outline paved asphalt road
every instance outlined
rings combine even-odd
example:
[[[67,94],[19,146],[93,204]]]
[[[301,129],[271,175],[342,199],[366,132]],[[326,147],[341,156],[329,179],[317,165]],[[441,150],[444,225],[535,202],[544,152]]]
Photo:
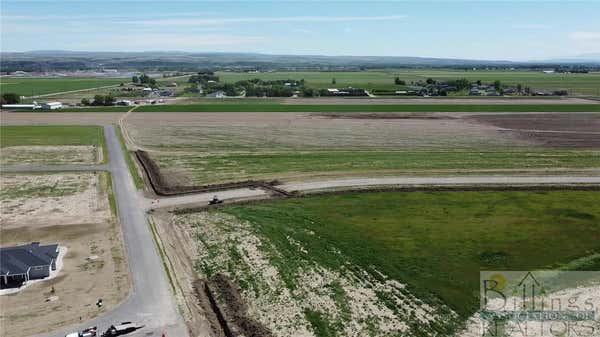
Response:
[[[131,176],[125,161],[124,155],[113,125],[104,126],[106,141],[109,152],[109,160],[108,169],[112,175],[113,186],[119,210],[119,216],[123,232],[133,286],[130,296],[118,307],[107,314],[77,326],[44,335],[50,337],[64,337],[66,333],[90,326],[97,326],[103,333],[110,325],[124,321],[134,321],[147,326],[127,336],[160,336],[164,333],[169,337],[188,337],[188,332],[184,322],[178,313],[163,266],[161,259],[156,250],[152,235],[147,224],[145,214]]]

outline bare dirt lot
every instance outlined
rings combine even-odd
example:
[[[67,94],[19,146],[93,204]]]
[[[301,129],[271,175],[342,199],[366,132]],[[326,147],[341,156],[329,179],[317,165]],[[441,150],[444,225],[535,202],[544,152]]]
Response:
[[[108,199],[110,193],[107,174],[79,173],[59,173],[55,174],[1,174],[2,191],[0,195],[1,217],[0,243],[4,246],[40,241],[44,244],[56,243],[67,248],[67,253],[63,260],[63,267],[56,278],[34,284],[15,294],[0,296],[0,324],[1,336],[28,336],[86,320],[112,308],[126,298],[130,287],[127,263],[125,258],[120,227],[111,212]],[[95,303],[100,297],[104,303],[103,307],[97,308]],[[51,296],[58,296],[56,301],[45,301]]]
[[[518,114],[502,115],[503,114],[476,115],[470,116],[466,118],[477,123],[491,125],[500,128],[517,138],[547,147],[572,148],[600,148],[600,114],[590,113],[553,113],[541,114],[533,113],[531,114]]]
[[[598,101],[589,100],[577,98],[529,98],[507,97],[479,98],[475,97],[453,98],[367,98],[363,97],[357,98],[348,98],[323,97],[319,98],[288,98],[281,100],[285,104],[376,104],[598,104]]]
[[[101,160],[102,154],[101,148],[93,146],[79,145],[62,145],[58,146],[38,145],[33,146],[14,146],[2,148],[1,151],[0,165],[6,166],[63,165],[75,164],[82,165],[88,165],[97,163]]]

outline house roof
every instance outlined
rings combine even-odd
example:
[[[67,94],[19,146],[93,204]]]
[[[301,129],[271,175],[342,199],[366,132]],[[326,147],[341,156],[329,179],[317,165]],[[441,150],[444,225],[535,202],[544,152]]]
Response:
[[[17,275],[26,273],[30,267],[48,265],[58,256],[58,245],[56,244],[42,246],[35,242],[30,244],[18,246],[0,248],[0,274],[4,276]]]

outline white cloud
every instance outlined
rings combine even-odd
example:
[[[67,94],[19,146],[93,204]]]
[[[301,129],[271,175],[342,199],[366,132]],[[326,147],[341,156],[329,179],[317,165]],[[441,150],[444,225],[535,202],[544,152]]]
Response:
[[[177,18],[153,20],[133,20],[125,23],[132,24],[160,26],[202,26],[215,25],[238,24],[265,23],[278,23],[301,22],[321,22],[325,23],[338,22],[378,21],[392,21],[406,19],[405,15],[391,15],[387,16],[307,16],[285,17],[254,17],[238,18],[192,19],[185,19]]]
[[[528,24],[515,24],[511,26],[516,29],[529,30],[543,30],[552,29],[552,26],[545,24],[539,24],[532,23]]]
[[[578,32],[573,32],[568,36],[573,40],[574,40],[578,42],[600,42],[600,32],[588,32],[580,31]]]
[[[251,45],[261,43],[267,40],[263,37],[257,36],[242,36],[218,34],[202,35],[161,34],[132,34],[128,35],[116,36],[110,39],[106,45],[99,45],[98,41],[88,44],[84,43],[80,44],[81,48],[86,48],[96,50],[100,49],[129,51],[138,50],[150,51],[157,50],[172,50],[195,51],[206,49],[216,49],[230,46]]]
[[[295,28],[291,30],[293,31],[292,32],[296,33],[305,34],[309,34],[314,33],[311,30],[302,28]]]

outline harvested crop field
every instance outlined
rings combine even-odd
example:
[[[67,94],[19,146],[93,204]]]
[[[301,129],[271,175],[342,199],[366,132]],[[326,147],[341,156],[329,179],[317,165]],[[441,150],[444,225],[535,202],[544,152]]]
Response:
[[[30,285],[17,293],[0,296],[2,335],[25,336],[41,333],[89,319],[112,309],[128,295],[130,283],[120,227],[113,212],[110,177],[107,173],[4,174],[0,176],[1,185],[0,202],[0,244],[5,246],[39,241],[45,244],[57,243],[66,249],[62,268],[56,277]],[[101,297],[103,301],[103,307],[97,308],[94,303]],[[51,296],[57,297],[47,301]]]
[[[186,319],[198,328],[210,328],[211,322],[196,317],[211,317],[206,308],[189,299],[196,297],[192,284],[197,276],[213,284],[233,281],[235,291],[244,301],[243,319],[258,321],[272,336],[289,336],[444,335],[459,331],[478,306],[479,270],[524,270],[540,268],[581,268],[586,257],[596,256],[589,268],[600,267],[597,220],[600,216],[598,193],[591,191],[504,191],[475,192],[454,191],[450,192],[377,192],[314,196],[241,206],[233,206],[198,213],[160,214],[157,221],[169,256],[178,278],[179,298],[188,309]],[[231,313],[226,296],[219,295],[219,287],[214,288],[229,324],[235,328],[239,323],[240,314]]]
[[[72,145],[50,146],[36,145],[34,146],[21,146],[5,147],[0,150],[2,154],[0,161],[0,166],[7,166],[64,165],[72,164],[87,165],[94,164],[102,160],[102,150],[94,146]]]
[[[599,169],[600,165],[599,147],[594,137],[596,131],[589,131],[598,120],[598,114],[516,114],[515,120],[524,119],[520,124],[511,122],[513,114],[394,113],[198,113],[132,114],[128,120],[128,132],[138,147],[147,151],[173,186],[191,182],[199,185],[249,180],[298,180],[329,176],[394,175],[403,174],[449,174],[490,171]],[[555,125],[571,125],[566,133],[564,127],[554,130]]]
[[[520,139],[528,140],[545,147],[569,148],[600,148],[600,114],[587,113],[557,114],[553,113],[543,114],[511,114],[510,117],[499,115],[477,115],[470,117],[476,122],[495,126],[506,131],[513,132]]]
[[[358,104],[498,104],[502,105],[507,104],[598,104],[598,101],[575,98],[565,98],[513,97],[502,98],[496,97],[447,97],[425,98],[367,98],[363,97],[359,98],[320,97],[318,98],[286,98],[281,101],[284,104],[347,104],[351,105]]]

